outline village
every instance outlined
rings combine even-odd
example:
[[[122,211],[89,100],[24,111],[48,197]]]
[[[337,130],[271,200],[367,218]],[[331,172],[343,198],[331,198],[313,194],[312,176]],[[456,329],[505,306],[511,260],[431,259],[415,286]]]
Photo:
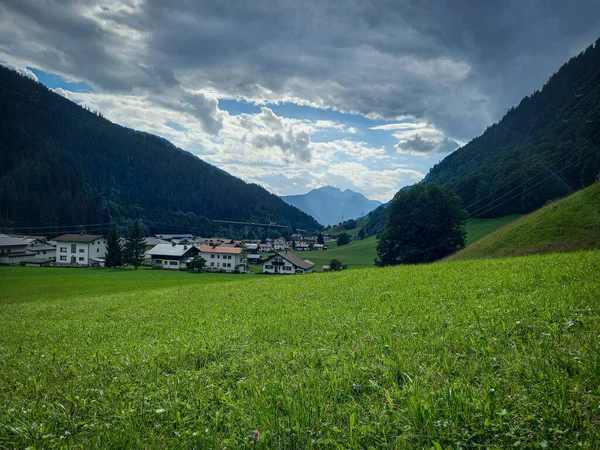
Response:
[[[205,238],[194,236],[190,234],[159,234],[145,238],[144,266],[152,269],[192,271],[192,261],[200,255],[205,262],[203,270],[209,272],[283,274],[306,274],[318,270],[326,271],[331,270],[327,264],[318,269],[312,261],[299,257],[295,252],[328,250],[327,243],[336,240],[330,236],[304,236],[300,234],[293,234],[290,241],[283,237],[260,240],[237,240],[217,237]],[[50,239],[46,237],[0,233],[0,265],[19,265],[27,267],[104,267],[107,253],[107,239],[106,235],[84,234],[64,234]],[[262,270],[250,270],[250,265],[255,266],[262,265]],[[120,244],[124,245],[125,239],[121,237]]]

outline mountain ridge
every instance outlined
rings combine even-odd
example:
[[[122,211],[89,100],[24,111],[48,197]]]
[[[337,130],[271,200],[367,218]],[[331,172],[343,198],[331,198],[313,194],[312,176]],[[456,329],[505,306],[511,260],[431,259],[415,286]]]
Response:
[[[341,190],[339,188],[327,185],[310,191],[305,194],[282,196],[282,200],[312,216],[320,223],[324,225],[334,225],[344,220],[355,219],[363,216],[379,206],[381,202],[375,200],[371,200],[362,194],[350,189]]]
[[[267,223],[273,222],[293,228],[316,229],[319,225],[313,218],[257,185],[247,183],[179,148],[163,138],[115,124],[59,95],[41,84],[0,65],[0,207],[0,224],[3,228],[44,227],[59,227],[74,224],[93,224],[126,219],[143,219],[151,232],[194,232],[198,234],[216,233],[221,229],[210,220],[249,221]]]

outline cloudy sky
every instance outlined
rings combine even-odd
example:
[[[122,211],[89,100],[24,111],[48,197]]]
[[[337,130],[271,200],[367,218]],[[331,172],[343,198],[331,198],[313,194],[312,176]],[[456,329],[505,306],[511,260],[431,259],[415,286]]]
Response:
[[[536,89],[567,60],[600,37],[600,17],[597,0],[566,1],[506,0],[502,1],[382,0],[254,0],[250,1],[222,0],[0,0],[0,62],[28,74],[70,99],[98,111],[116,123],[157,134],[244,180],[255,182],[280,195],[301,193],[327,184],[359,191],[371,198],[386,201],[400,188],[420,180],[433,164],[501,118],[505,110]]]

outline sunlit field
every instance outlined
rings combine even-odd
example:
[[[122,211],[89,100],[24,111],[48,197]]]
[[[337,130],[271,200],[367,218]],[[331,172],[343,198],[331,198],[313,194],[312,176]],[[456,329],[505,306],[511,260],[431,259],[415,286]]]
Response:
[[[515,447],[565,448],[598,446],[600,359],[598,336],[600,332],[600,251],[497,260],[471,261],[283,277],[201,275],[156,271],[31,268],[0,267],[0,448],[367,448],[500,448]]]

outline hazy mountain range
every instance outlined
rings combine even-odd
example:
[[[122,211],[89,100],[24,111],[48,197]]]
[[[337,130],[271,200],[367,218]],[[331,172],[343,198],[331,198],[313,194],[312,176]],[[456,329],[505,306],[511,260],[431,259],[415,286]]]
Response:
[[[291,195],[281,197],[285,202],[314,217],[317,221],[323,225],[330,225],[337,224],[345,220],[354,219],[364,216],[374,209],[381,205],[381,202],[367,199],[363,194],[347,189],[343,191],[337,188],[330,186],[325,186],[301,195]]]

